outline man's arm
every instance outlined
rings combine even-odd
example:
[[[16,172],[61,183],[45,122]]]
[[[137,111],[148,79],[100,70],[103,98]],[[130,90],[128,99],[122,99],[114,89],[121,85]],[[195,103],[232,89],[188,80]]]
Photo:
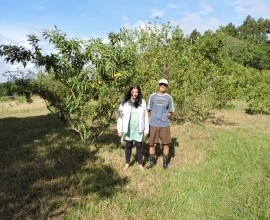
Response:
[[[168,112],[168,118],[171,120],[173,120],[173,112]]]
[[[173,100],[171,96],[170,95],[170,100],[168,110],[168,118],[172,119],[173,114],[175,110],[174,107]]]

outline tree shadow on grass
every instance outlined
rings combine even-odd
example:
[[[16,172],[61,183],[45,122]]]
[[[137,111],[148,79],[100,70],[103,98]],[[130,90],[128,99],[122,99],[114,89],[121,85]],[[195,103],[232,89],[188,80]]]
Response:
[[[256,114],[265,115],[270,115],[270,112],[266,110],[261,110],[263,109],[257,110],[259,109],[246,108],[245,111],[245,113],[252,115],[258,115]]]
[[[96,151],[90,152],[83,148],[79,148],[77,136],[67,130],[64,124],[54,115],[45,115],[43,116],[20,118],[8,118],[0,119],[0,219],[46,219],[53,215],[64,215],[68,208],[80,202],[80,198],[93,194],[100,199],[110,197],[119,192],[122,186],[128,182],[127,178],[120,177],[114,169],[104,164],[102,159],[98,156]]]
[[[100,148],[100,146],[106,146],[110,148],[110,150],[119,148],[120,146],[121,148],[124,146],[121,146],[121,138],[118,136],[117,131],[116,129],[108,129],[97,141],[97,147]]]

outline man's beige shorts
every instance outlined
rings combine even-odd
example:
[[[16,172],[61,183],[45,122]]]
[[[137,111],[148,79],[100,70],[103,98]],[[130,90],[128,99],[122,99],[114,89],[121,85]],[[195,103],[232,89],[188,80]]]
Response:
[[[150,130],[149,145],[152,146],[155,144],[159,143],[159,139],[163,145],[167,145],[171,143],[171,137],[170,126],[164,127],[156,127],[150,126]]]

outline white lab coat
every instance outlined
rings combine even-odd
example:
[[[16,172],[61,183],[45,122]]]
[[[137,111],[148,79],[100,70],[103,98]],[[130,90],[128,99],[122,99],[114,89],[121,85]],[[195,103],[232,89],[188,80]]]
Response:
[[[118,115],[117,126],[118,133],[127,133],[128,131],[128,127],[130,118],[131,110],[131,105],[127,102],[123,104],[120,104]],[[148,113],[146,107],[146,103],[143,99],[142,101],[142,104],[138,107],[139,119],[139,132],[143,132],[144,134],[148,134],[149,132],[149,126]]]

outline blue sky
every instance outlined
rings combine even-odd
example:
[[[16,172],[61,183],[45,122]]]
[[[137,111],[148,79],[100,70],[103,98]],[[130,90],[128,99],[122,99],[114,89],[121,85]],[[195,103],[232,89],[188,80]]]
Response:
[[[172,24],[179,25],[186,35],[196,28],[198,31],[203,32],[209,29],[214,30],[231,22],[237,26],[241,24],[249,14],[255,19],[262,18],[270,18],[270,0],[177,0],[97,0],[16,0],[0,0],[0,44],[6,44],[27,45],[26,40],[26,34],[37,34],[39,37],[44,29],[52,29],[55,25],[70,37],[77,37],[86,39],[90,37],[100,37],[106,39],[108,33],[112,31],[117,32],[123,27],[130,28],[141,27],[147,22],[154,21],[157,16],[163,22],[170,21]],[[1,74],[8,70],[14,70],[15,66],[11,66],[4,63],[0,57],[0,83],[6,80]]]

